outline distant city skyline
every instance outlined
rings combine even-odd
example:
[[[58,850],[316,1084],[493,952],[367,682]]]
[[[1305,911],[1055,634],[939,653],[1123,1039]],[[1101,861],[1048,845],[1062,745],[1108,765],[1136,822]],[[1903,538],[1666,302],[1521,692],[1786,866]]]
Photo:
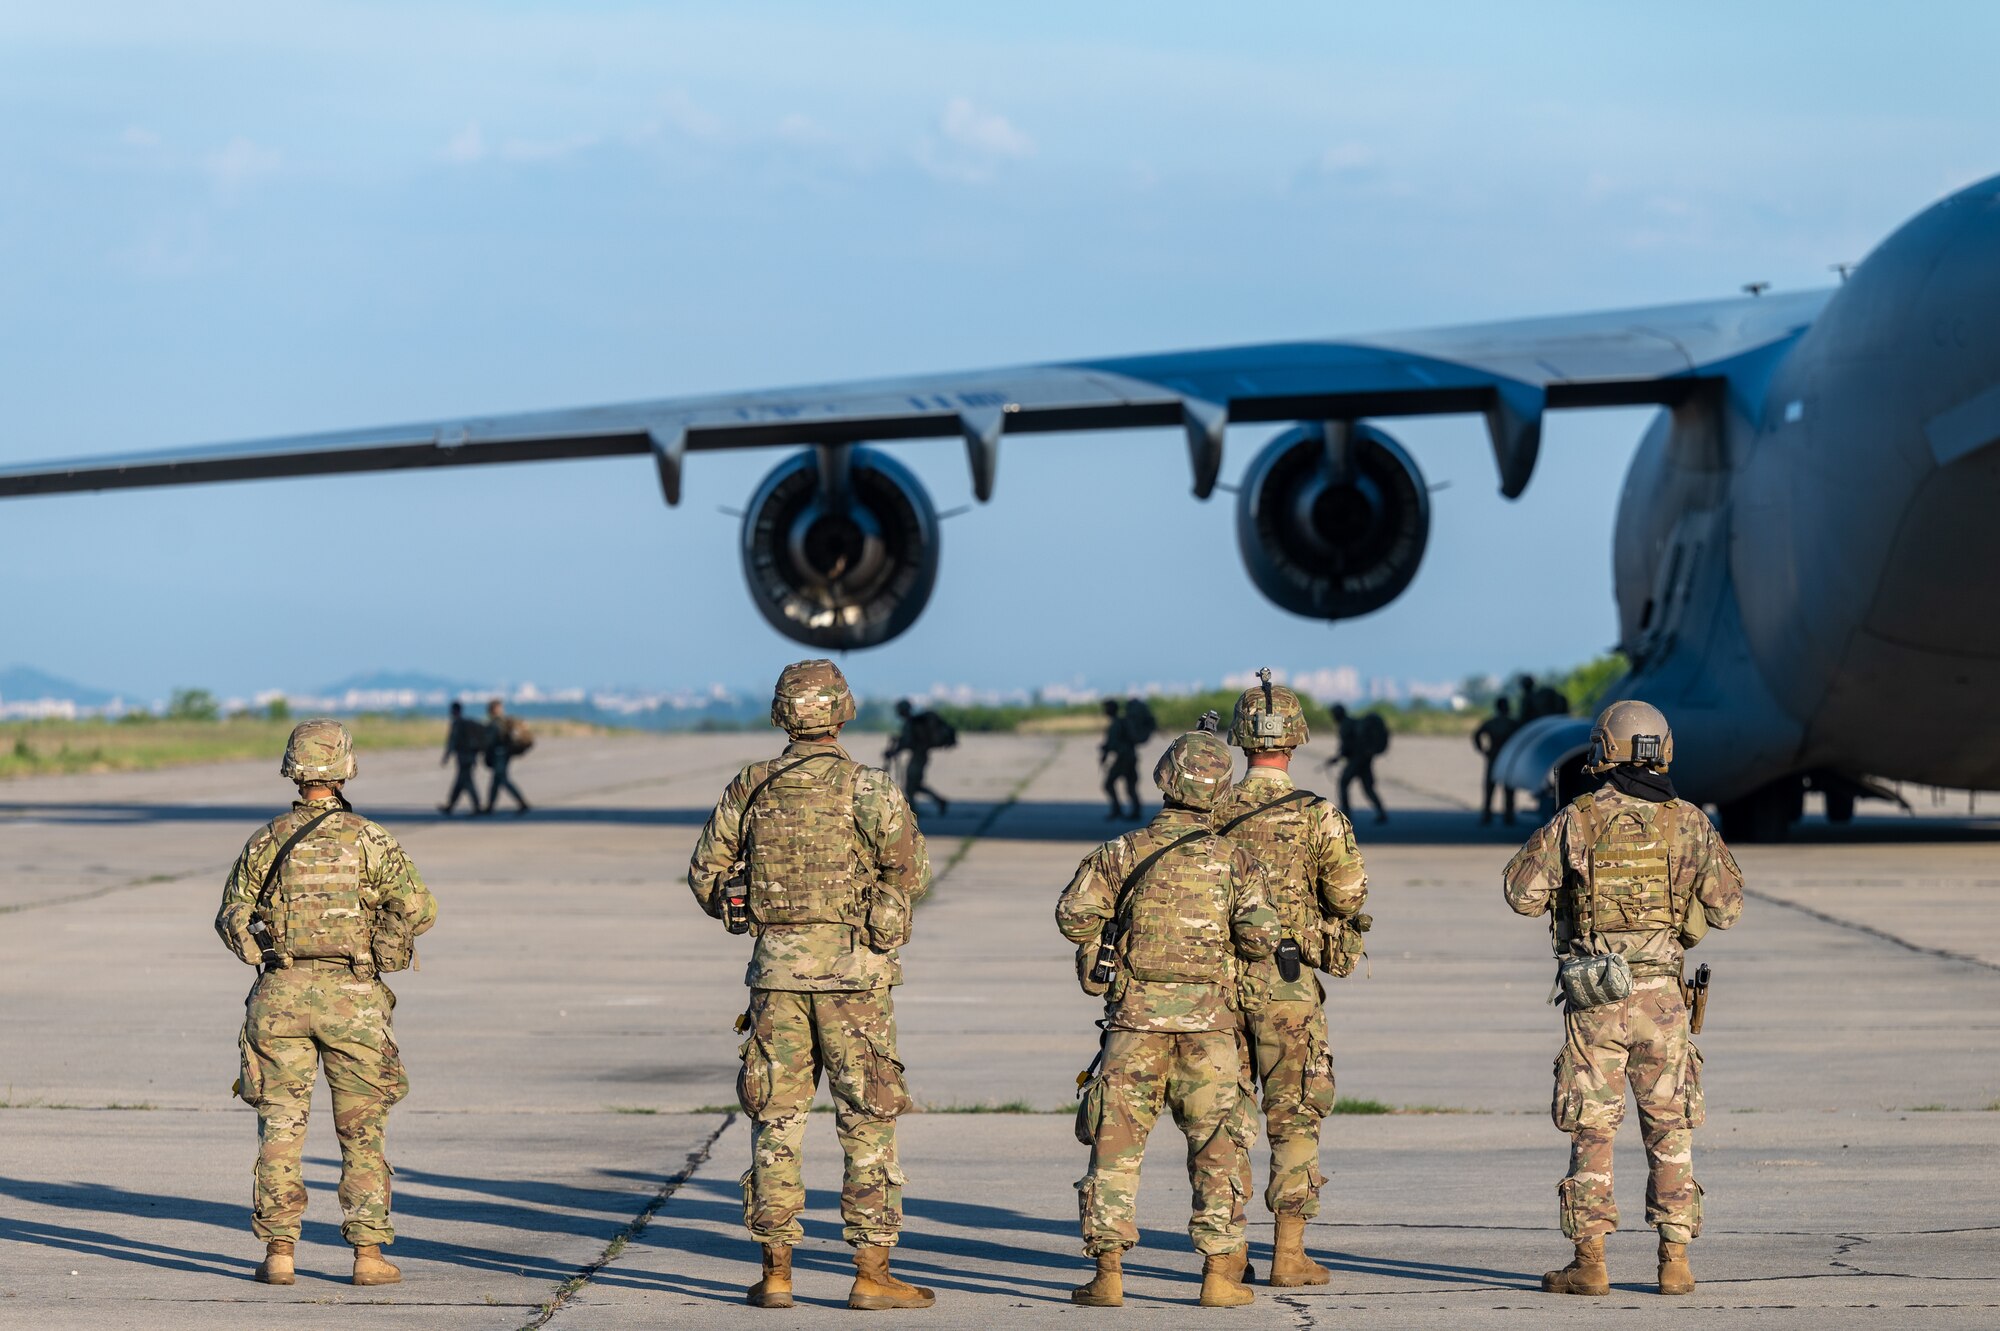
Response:
[[[2000,88],[1986,70],[2000,11],[1981,4],[1619,7],[1066,5],[1030,0],[998,10],[902,3],[714,9],[605,3],[487,6],[318,0],[271,6],[81,1],[0,9],[0,166],[19,205],[0,211],[0,461],[12,463],[486,412],[1661,303],[1732,294],[1750,280],[1813,288],[1943,193],[1999,169]],[[734,510],[782,455],[762,450],[691,457],[683,506],[669,512],[644,458],[0,502],[7,612],[0,657],[158,697],[189,683],[229,696],[394,665],[499,679],[757,682],[808,652],[767,627],[744,594]],[[1197,503],[1176,431],[1007,439],[992,503],[945,521],[936,595],[905,638],[844,661],[864,693],[1018,688],[1042,681],[1218,680],[1267,663],[1433,682],[1586,660],[1617,640],[1609,549],[1624,472],[1647,410],[1557,412],[1526,495],[1502,501],[1482,425],[1472,418],[1386,422],[1433,486],[1431,546],[1409,591],[1376,615],[1328,626],[1271,607],[1240,568],[1230,496]],[[945,510],[971,504],[961,445],[892,444]],[[1236,481],[1270,430],[1230,429],[1222,480]]]

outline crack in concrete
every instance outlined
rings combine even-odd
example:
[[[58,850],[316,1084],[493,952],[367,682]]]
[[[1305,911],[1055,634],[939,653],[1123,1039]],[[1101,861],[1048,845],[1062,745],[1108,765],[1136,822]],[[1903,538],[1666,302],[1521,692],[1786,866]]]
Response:
[[[1273,1302],[1291,1312],[1293,1316],[1293,1324],[1297,1331],[1309,1331],[1318,1326],[1318,1320],[1313,1310],[1303,1297],[1292,1294],[1273,1295]]]
[[[1976,956],[1916,943],[1875,927],[1836,916],[1762,890],[1744,887],[1744,895],[1749,898],[1795,911],[1817,921],[1864,935],[1916,954],[1963,964],[1994,972],[2000,972],[2000,965]]]
[[[548,1325],[590,1281],[619,1257],[631,1241],[641,1235],[664,1206],[708,1159],[715,1144],[739,1116],[730,1110],[712,1133],[690,1153],[679,1170],[663,1179],[661,1185],[635,1215],[609,1241],[600,1255],[558,1286],[549,1300],[541,1306],[539,1314],[523,1325],[518,1331],[536,1331]]]

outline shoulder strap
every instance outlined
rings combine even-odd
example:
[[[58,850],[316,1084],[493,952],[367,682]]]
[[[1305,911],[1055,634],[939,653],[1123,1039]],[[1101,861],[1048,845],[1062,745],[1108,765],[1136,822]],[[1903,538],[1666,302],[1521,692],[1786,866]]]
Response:
[[[1159,848],[1141,860],[1127,876],[1121,886],[1114,905],[1113,919],[1118,920],[1124,917],[1133,890],[1141,879],[1169,852],[1192,841],[1215,835],[1209,828],[1198,828]]]
[[[1243,824],[1282,805],[1301,799],[1308,800],[1308,807],[1314,803],[1324,803],[1323,799],[1310,791],[1295,789],[1280,797],[1234,818],[1214,831],[1218,837],[1225,837]]]
[[[292,851],[320,825],[333,815],[337,810],[326,810],[297,828],[278,850],[260,886],[253,917],[265,921],[267,928],[270,908],[282,867]]]
[[[745,801],[742,811],[745,815],[765,789],[777,778],[817,758],[835,756],[829,753],[808,755],[771,771],[753,789]]]

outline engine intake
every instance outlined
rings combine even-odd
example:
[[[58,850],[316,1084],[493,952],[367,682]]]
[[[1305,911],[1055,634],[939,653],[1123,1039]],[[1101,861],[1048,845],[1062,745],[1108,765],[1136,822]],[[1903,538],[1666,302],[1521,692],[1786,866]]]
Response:
[[[1323,427],[1302,425],[1281,433],[1254,460],[1239,490],[1237,528],[1239,548],[1251,580],[1266,597],[1294,614],[1330,620],[1358,617],[1382,608],[1402,593],[1415,576],[1427,544],[1430,514],[1427,488],[1413,459],[1388,435],[1370,425],[1350,426],[1342,474],[1336,474]]]
[[[745,575],[756,607],[779,633],[809,646],[839,650],[872,647],[896,638],[913,624],[926,606],[937,575],[939,536],[936,513],[927,493],[907,469],[887,456],[862,447],[828,447],[792,455],[766,476],[753,496],[743,519],[741,550]]]

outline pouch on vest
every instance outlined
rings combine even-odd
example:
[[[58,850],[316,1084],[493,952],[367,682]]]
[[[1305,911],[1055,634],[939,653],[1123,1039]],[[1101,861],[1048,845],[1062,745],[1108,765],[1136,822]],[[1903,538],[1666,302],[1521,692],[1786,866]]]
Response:
[[[1569,1010],[1582,1010],[1621,1000],[1632,993],[1633,979],[1630,967],[1621,955],[1612,954],[1570,957],[1559,964],[1557,985]]]

